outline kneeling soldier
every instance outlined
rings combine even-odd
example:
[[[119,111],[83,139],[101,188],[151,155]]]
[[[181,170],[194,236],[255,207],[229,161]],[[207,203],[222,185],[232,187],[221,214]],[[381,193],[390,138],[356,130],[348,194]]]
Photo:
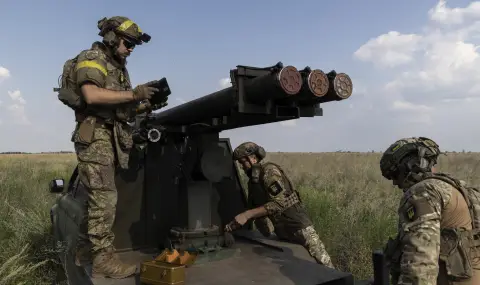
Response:
[[[330,268],[334,268],[331,259],[318,235],[315,230],[312,222],[308,216],[298,193],[293,187],[292,183],[279,166],[270,162],[260,162],[265,156],[265,150],[256,144],[251,142],[245,142],[236,148],[233,155],[233,159],[239,162],[242,166],[249,179],[248,190],[248,195],[252,208],[236,216],[235,219],[226,226],[226,231],[231,231],[243,225],[250,219],[255,219],[256,226],[263,235],[268,236],[273,232],[280,238],[303,245],[317,262]]]

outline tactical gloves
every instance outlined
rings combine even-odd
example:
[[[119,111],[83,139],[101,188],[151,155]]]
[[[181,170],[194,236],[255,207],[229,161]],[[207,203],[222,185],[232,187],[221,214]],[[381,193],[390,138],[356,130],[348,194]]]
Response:
[[[147,83],[136,86],[133,90],[133,96],[135,101],[141,101],[146,99],[150,99],[155,92],[159,92],[159,89],[149,86],[156,82],[152,81]]]
[[[156,88],[151,86],[159,82],[157,81],[159,80],[153,80],[155,81],[151,81],[144,84],[139,85],[133,89],[133,96],[135,101],[139,102],[145,100],[144,106],[140,107],[138,111],[142,112],[146,110],[156,110],[164,107],[168,105],[167,101],[169,97],[162,98],[162,100],[158,102],[156,102],[156,104],[151,105],[149,99],[153,98],[152,97],[155,93],[159,92],[159,88]]]

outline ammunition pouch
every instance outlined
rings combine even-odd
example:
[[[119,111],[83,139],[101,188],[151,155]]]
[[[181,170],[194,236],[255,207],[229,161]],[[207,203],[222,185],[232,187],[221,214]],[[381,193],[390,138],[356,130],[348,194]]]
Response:
[[[75,111],[85,109],[86,105],[82,98],[77,94],[76,94],[74,90],[65,88],[60,88],[58,91],[58,98],[61,102],[69,107]]]
[[[78,130],[78,134],[76,142],[82,143],[87,145],[91,143],[93,141],[95,129],[97,123],[96,121],[96,117],[91,116],[89,117],[88,117],[80,123],[79,122]]]
[[[95,128],[100,127],[108,128],[112,126],[106,119],[97,116],[91,115],[86,115],[79,112],[75,112],[75,116],[77,124],[77,127],[72,136],[71,141],[89,145],[93,140],[94,136]]]
[[[118,140],[118,144],[121,149],[125,151],[125,150],[129,150],[132,148],[133,144],[133,128],[127,124],[125,123],[116,123],[114,127],[114,131],[115,135]]]
[[[445,263],[446,273],[450,280],[454,281],[458,281],[472,278],[473,274],[472,259],[478,255],[478,248],[480,244],[479,240],[475,239],[475,235],[472,235],[473,231],[460,230],[454,229],[443,229],[441,232],[440,252],[439,259]]]

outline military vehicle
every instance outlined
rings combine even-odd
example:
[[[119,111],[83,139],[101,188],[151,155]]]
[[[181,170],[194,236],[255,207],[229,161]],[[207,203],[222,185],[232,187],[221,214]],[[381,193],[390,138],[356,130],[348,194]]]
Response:
[[[352,82],[347,74],[332,71],[328,73],[307,67],[300,71],[293,66],[284,66],[281,62],[269,67],[238,66],[230,72],[232,86],[161,112],[152,112],[136,121],[134,138],[137,146],[131,154],[129,170],[118,173],[116,180],[118,191],[118,201],[114,228],[115,246],[122,259],[138,264],[138,274],[126,279],[91,279],[89,266],[76,266],[74,250],[77,236],[85,231],[86,191],[78,179],[76,168],[66,186],[63,179],[52,181],[50,191],[59,195],[51,211],[52,229],[56,240],[55,244],[62,267],[57,283],[64,277],[71,285],[84,284],[104,285],[163,284],[213,285],[220,284],[275,284],[279,285],[294,284],[357,284],[351,274],[319,266],[302,246],[272,238],[265,238],[255,230],[251,221],[232,234],[223,232],[224,226],[247,208],[247,194],[241,183],[241,175],[232,159],[232,147],[228,138],[219,138],[220,131],[306,117],[322,116],[321,103],[347,99],[352,93]],[[175,262],[165,259],[175,253],[183,253],[184,260]],[[165,79],[163,95],[171,93]]]

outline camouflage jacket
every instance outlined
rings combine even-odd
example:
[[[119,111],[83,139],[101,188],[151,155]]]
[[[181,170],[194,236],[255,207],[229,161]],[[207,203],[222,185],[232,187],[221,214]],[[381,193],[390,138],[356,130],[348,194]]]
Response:
[[[73,78],[76,83],[77,88],[77,92],[81,93],[80,87],[87,82],[92,83],[102,88],[117,91],[123,91],[132,90],[132,86],[130,82],[130,78],[126,67],[114,58],[111,51],[102,43],[95,42],[90,49],[82,51],[77,57],[77,61]],[[106,119],[106,122],[113,123],[113,120],[124,121],[132,121],[135,115],[134,111],[136,106],[136,102],[115,105],[112,109],[112,106],[102,106],[98,105],[92,106],[87,106],[86,113],[94,115]]]
[[[82,51],[77,57],[77,61],[73,75],[73,79],[76,84],[76,92],[81,92],[80,88],[83,84],[88,82],[109,90],[122,91],[132,90],[129,74],[125,66],[115,60],[110,50],[102,43],[97,43],[93,44],[89,50]],[[136,102],[108,106],[104,105],[87,105],[85,111],[80,116],[83,120],[87,120],[91,121],[93,117],[97,118],[98,123],[103,124],[98,118],[102,118],[104,122],[113,126],[112,131],[116,153],[120,167],[124,169],[128,168],[129,154],[133,144],[132,134],[133,130],[126,122],[133,121],[135,117],[135,112]],[[78,125],[72,137],[73,142],[78,141]],[[76,114],[78,121],[79,114]]]
[[[286,228],[294,230],[302,229],[312,224],[305,210],[299,193],[283,171],[280,166],[270,162],[265,162],[254,166],[251,177],[249,181],[249,198],[251,207],[257,207],[261,205],[265,207],[267,214],[275,226],[281,225]]]

